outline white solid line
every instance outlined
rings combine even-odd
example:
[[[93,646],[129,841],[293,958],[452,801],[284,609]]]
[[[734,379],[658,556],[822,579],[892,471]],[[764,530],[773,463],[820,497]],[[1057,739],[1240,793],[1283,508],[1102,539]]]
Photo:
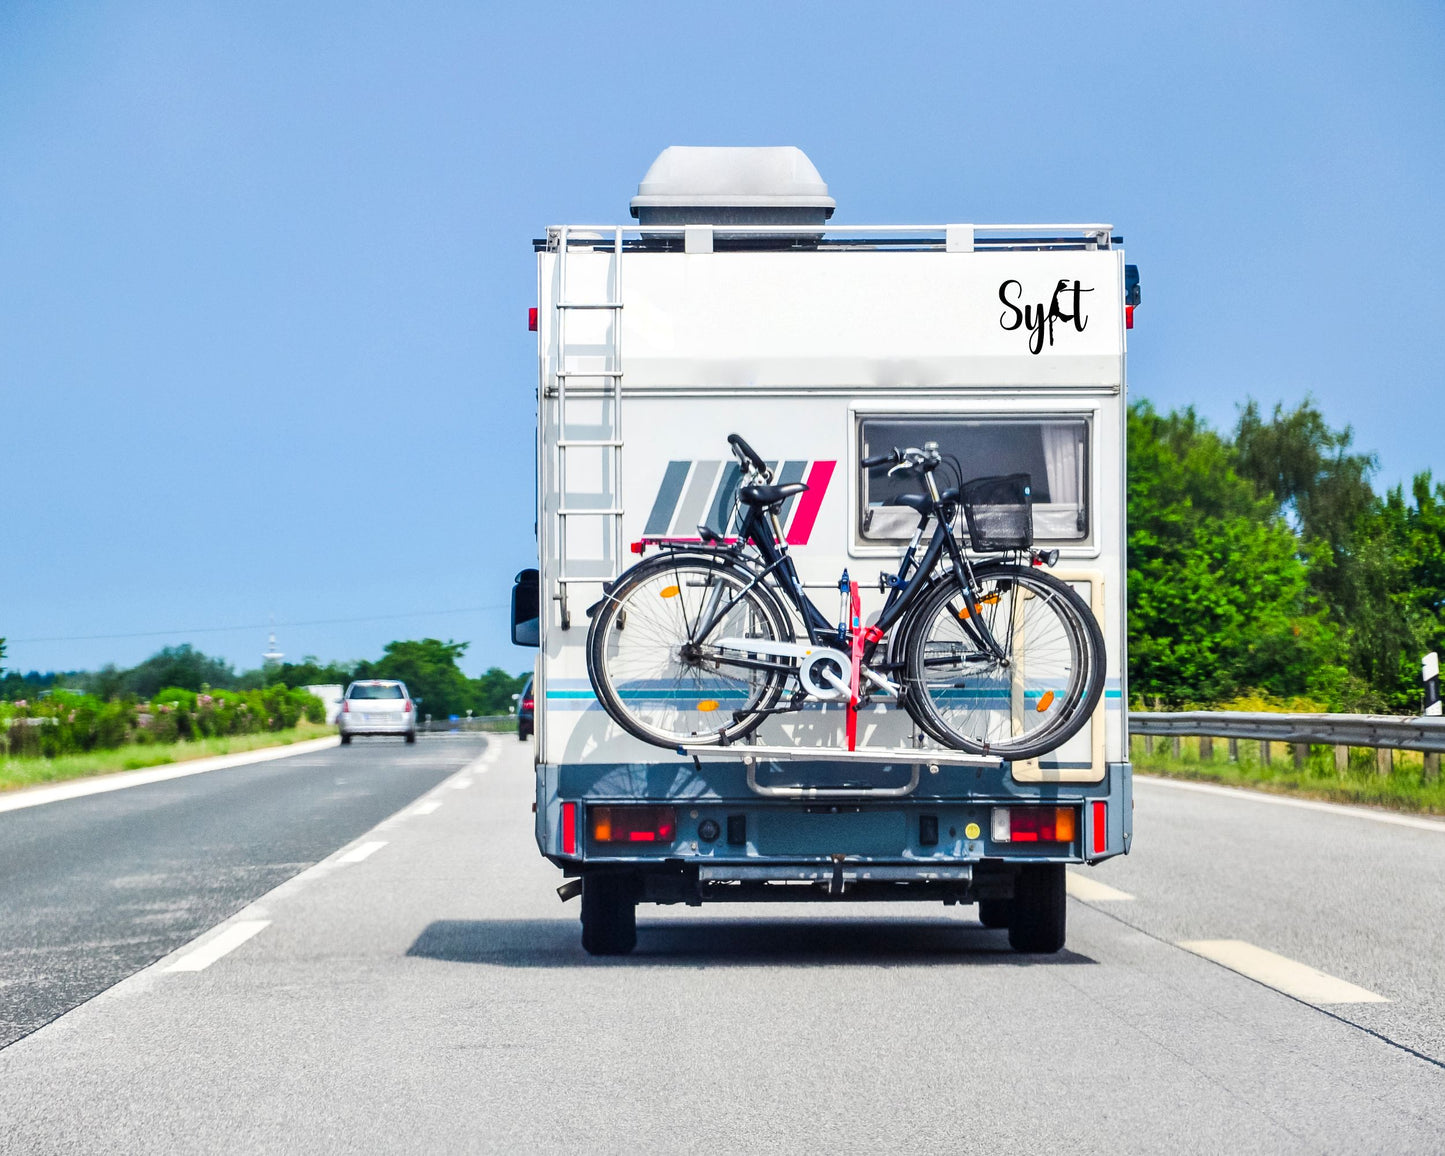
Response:
[[[270,920],[254,920],[234,923],[224,929],[219,935],[184,955],[165,969],[169,972],[197,972],[203,970],[216,961],[240,946],[269,925]]]
[[[428,815],[440,808],[441,803],[433,800],[423,802],[414,807],[411,813],[417,815]]]
[[[1387,998],[1277,954],[1239,940],[1181,941],[1177,946],[1309,1004],[1374,1003],[1390,1002]]]
[[[1175,780],[1140,774],[1134,774],[1134,781],[1151,786],[1160,786],[1267,804],[1285,806],[1365,819],[1388,824],[1445,833],[1445,822],[1342,804],[1292,798],[1264,792],[1213,784]]]
[[[361,862],[385,846],[388,842],[379,840],[364,843],[344,853],[337,859],[338,863],[348,864]]]
[[[103,775],[48,787],[28,789],[0,795],[0,812],[4,812],[169,780],[207,772],[305,754],[339,745],[339,738],[335,736],[230,755],[208,757],[134,771]]]
[[[1134,896],[1105,884],[1085,875],[1071,871],[1066,871],[1066,887],[1068,894],[1077,899],[1090,902],[1103,901],[1116,901],[1133,900]]]

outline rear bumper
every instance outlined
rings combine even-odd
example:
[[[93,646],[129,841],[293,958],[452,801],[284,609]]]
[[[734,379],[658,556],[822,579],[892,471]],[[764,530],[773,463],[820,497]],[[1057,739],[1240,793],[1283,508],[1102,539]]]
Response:
[[[403,735],[415,732],[415,714],[398,715],[395,720],[371,721],[350,720],[345,714],[338,717],[338,725],[339,733],[347,735]]]
[[[929,782],[930,793],[875,801],[819,802],[766,798],[717,780],[709,784],[688,771],[675,775],[657,767],[631,776],[635,791],[598,790],[619,782],[615,774],[593,782],[547,765],[538,768],[537,837],[541,853],[569,874],[616,868],[663,881],[660,892],[707,898],[763,898],[762,892],[786,890],[796,899],[849,893],[853,898],[983,897],[1001,879],[1008,894],[1019,865],[1027,863],[1094,863],[1128,851],[1132,836],[1132,779],[1128,763],[1109,764],[1103,781],[1096,784],[1015,783],[1008,774],[980,775],[970,770]],[[675,832],[667,843],[599,843],[590,836],[588,817],[590,808],[645,803],[670,805],[675,811]],[[1065,843],[1003,842],[992,838],[993,809],[1034,805],[1072,807],[1076,817],[1075,837]]]

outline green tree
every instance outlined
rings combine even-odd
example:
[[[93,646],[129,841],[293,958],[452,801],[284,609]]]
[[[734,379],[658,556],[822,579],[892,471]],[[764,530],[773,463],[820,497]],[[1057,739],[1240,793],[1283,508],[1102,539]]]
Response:
[[[320,663],[316,656],[307,655],[298,663],[283,663],[266,673],[267,683],[281,683],[292,688],[309,685],[347,684],[352,679],[356,663]]]
[[[1309,588],[1308,569],[1297,539],[1271,498],[1262,498],[1251,481],[1238,474],[1236,450],[1189,409],[1161,416],[1145,401],[1131,405],[1128,434],[1128,561],[1130,690],[1135,697],[1172,704],[1222,701],[1255,687],[1283,696],[1333,693],[1345,674],[1338,660],[1338,634]]]
[[[492,667],[477,679],[473,680],[475,699],[474,709],[478,715],[505,715],[514,705],[512,696],[520,693],[530,674],[526,673],[510,676],[499,667]]]
[[[474,708],[474,687],[456,664],[470,644],[426,638],[421,640],[389,642],[385,647],[383,656],[379,661],[357,663],[355,678],[381,678],[402,680],[421,705],[421,712],[439,719]]]

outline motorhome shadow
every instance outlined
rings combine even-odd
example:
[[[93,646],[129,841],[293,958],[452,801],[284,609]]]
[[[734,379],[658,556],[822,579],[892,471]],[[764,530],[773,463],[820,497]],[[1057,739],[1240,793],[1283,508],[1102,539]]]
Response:
[[[599,956],[634,950],[639,904],[878,901],[974,905],[987,930],[882,922],[848,932],[801,921],[837,954],[900,949],[945,958],[1062,952],[1066,939],[1065,869],[1129,852],[1133,803],[1124,718],[1126,348],[1141,293],[1109,223],[837,225],[827,184],[800,149],[666,149],[642,178],[626,225],[550,225],[537,240],[537,542],[513,589],[513,642],[535,647],[536,844],[562,874],[561,899],[579,899],[583,948]],[[996,575],[986,596],[929,602],[958,638],[939,642],[888,624],[901,559],[917,548],[929,516],[970,568]],[[775,923],[646,924],[641,946],[652,957],[789,957],[783,906]],[[1083,635],[1065,622],[1055,650],[1029,633],[1030,616],[1066,600],[1090,626],[1091,691],[1074,695]],[[616,610],[640,568],[685,557],[697,563],[655,583],[649,613]],[[492,925],[504,958],[527,958],[529,935],[556,951],[554,926]],[[949,463],[954,495],[930,506],[916,493],[922,462]],[[964,748],[918,695],[934,696],[974,727]],[[672,720],[654,732],[617,722],[630,700]],[[977,483],[1011,487],[1011,506],[966,504]],[[728,635],[711,650],[688,635],[703,612]],[[787,563],[768,562],[748,528],[766,524]],[[437,956],[463,932],[428,932],[416,953]],[[919,562],[920,583],[943,583],[942,561],[936,553]],[[839,616],[830,636],[804,602]],[[1070,709],[1079,725],[1048,732],[1050,718]],[[891,661],[859,659],[860,638]],[[625,666],[650,644],[655,665]],[[1020,737],[1059,735],[1030,749]]]
[[[651,966],[695,966],[709,964],[807,967],[887,964],[967,966],[1094,964],[1094,959],[1066,950],[1040,958],[1020,955],[1009,947],[1005,934],[975,925],[917,920],[732,920],[683,921],[663,919],[644,922],[635,955]],[[498,919],[494,920],[438,920],[429,925],[409,948],[407,956],[440,961],[532,969],[571,968],[587,958],[579,949],[574,928],[567,920]]]

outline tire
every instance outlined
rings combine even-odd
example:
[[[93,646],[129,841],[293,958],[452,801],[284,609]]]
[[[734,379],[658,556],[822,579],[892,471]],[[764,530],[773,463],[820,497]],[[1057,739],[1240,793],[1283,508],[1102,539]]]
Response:
[[[1017,877],[1009,927],[1009,943],[1014,950],[1025,953],[1052,954],[1062,949],[1065,943],[1067,907],[1064,864],[1024,864]]]
[[[353,736],[343,733],[340,736],[340,741],[341,745],[350,745],[352,741]]]
[[[1012,914],[1012,900],[1006,899],[994,898],[992,899],[979,899],[977,905],[977,916],[980,923],[987,928],[1004,928],[1010,925]]]
[[[415,731],[411,731],[405,733],[405,742],[408,744],[414,744],[417,740],[417,735]]]
[[[774,595],[756,581],[753,572],[729,558],[703,554],[662,555],[626,571],[597,610],[588,631],[587,670],[599,702],[621,729],[646,742],[673,749],[685,744],[709,745],[739,741],[757,728],[781,698],[789,673],[729,665],[725,653],[701,640],[699,653],[687,653],[706,607],[721,608],[724,614],[708,638],[738,637],[774,641],[793,641],[790,619]]]
[[[944,578],[925,594],[906,624],[905,703],[925,731],[952,748],[1014,761],[1035,758],[1057,748],[1079,731],[1092,715],[1102,695],[1106,673],[1103,636],[1089,608],[1067,584],[1037,568],[994,563],[975,568],[979,614],[1010,660],[1006,664],[987,655],[960,622],[968,616],[957,577]]]
[[[636,882],[630,875],[596,873],[584,875],[581,902],[582,946],[588,954],[599,956],[626,955],[636,946]]]

